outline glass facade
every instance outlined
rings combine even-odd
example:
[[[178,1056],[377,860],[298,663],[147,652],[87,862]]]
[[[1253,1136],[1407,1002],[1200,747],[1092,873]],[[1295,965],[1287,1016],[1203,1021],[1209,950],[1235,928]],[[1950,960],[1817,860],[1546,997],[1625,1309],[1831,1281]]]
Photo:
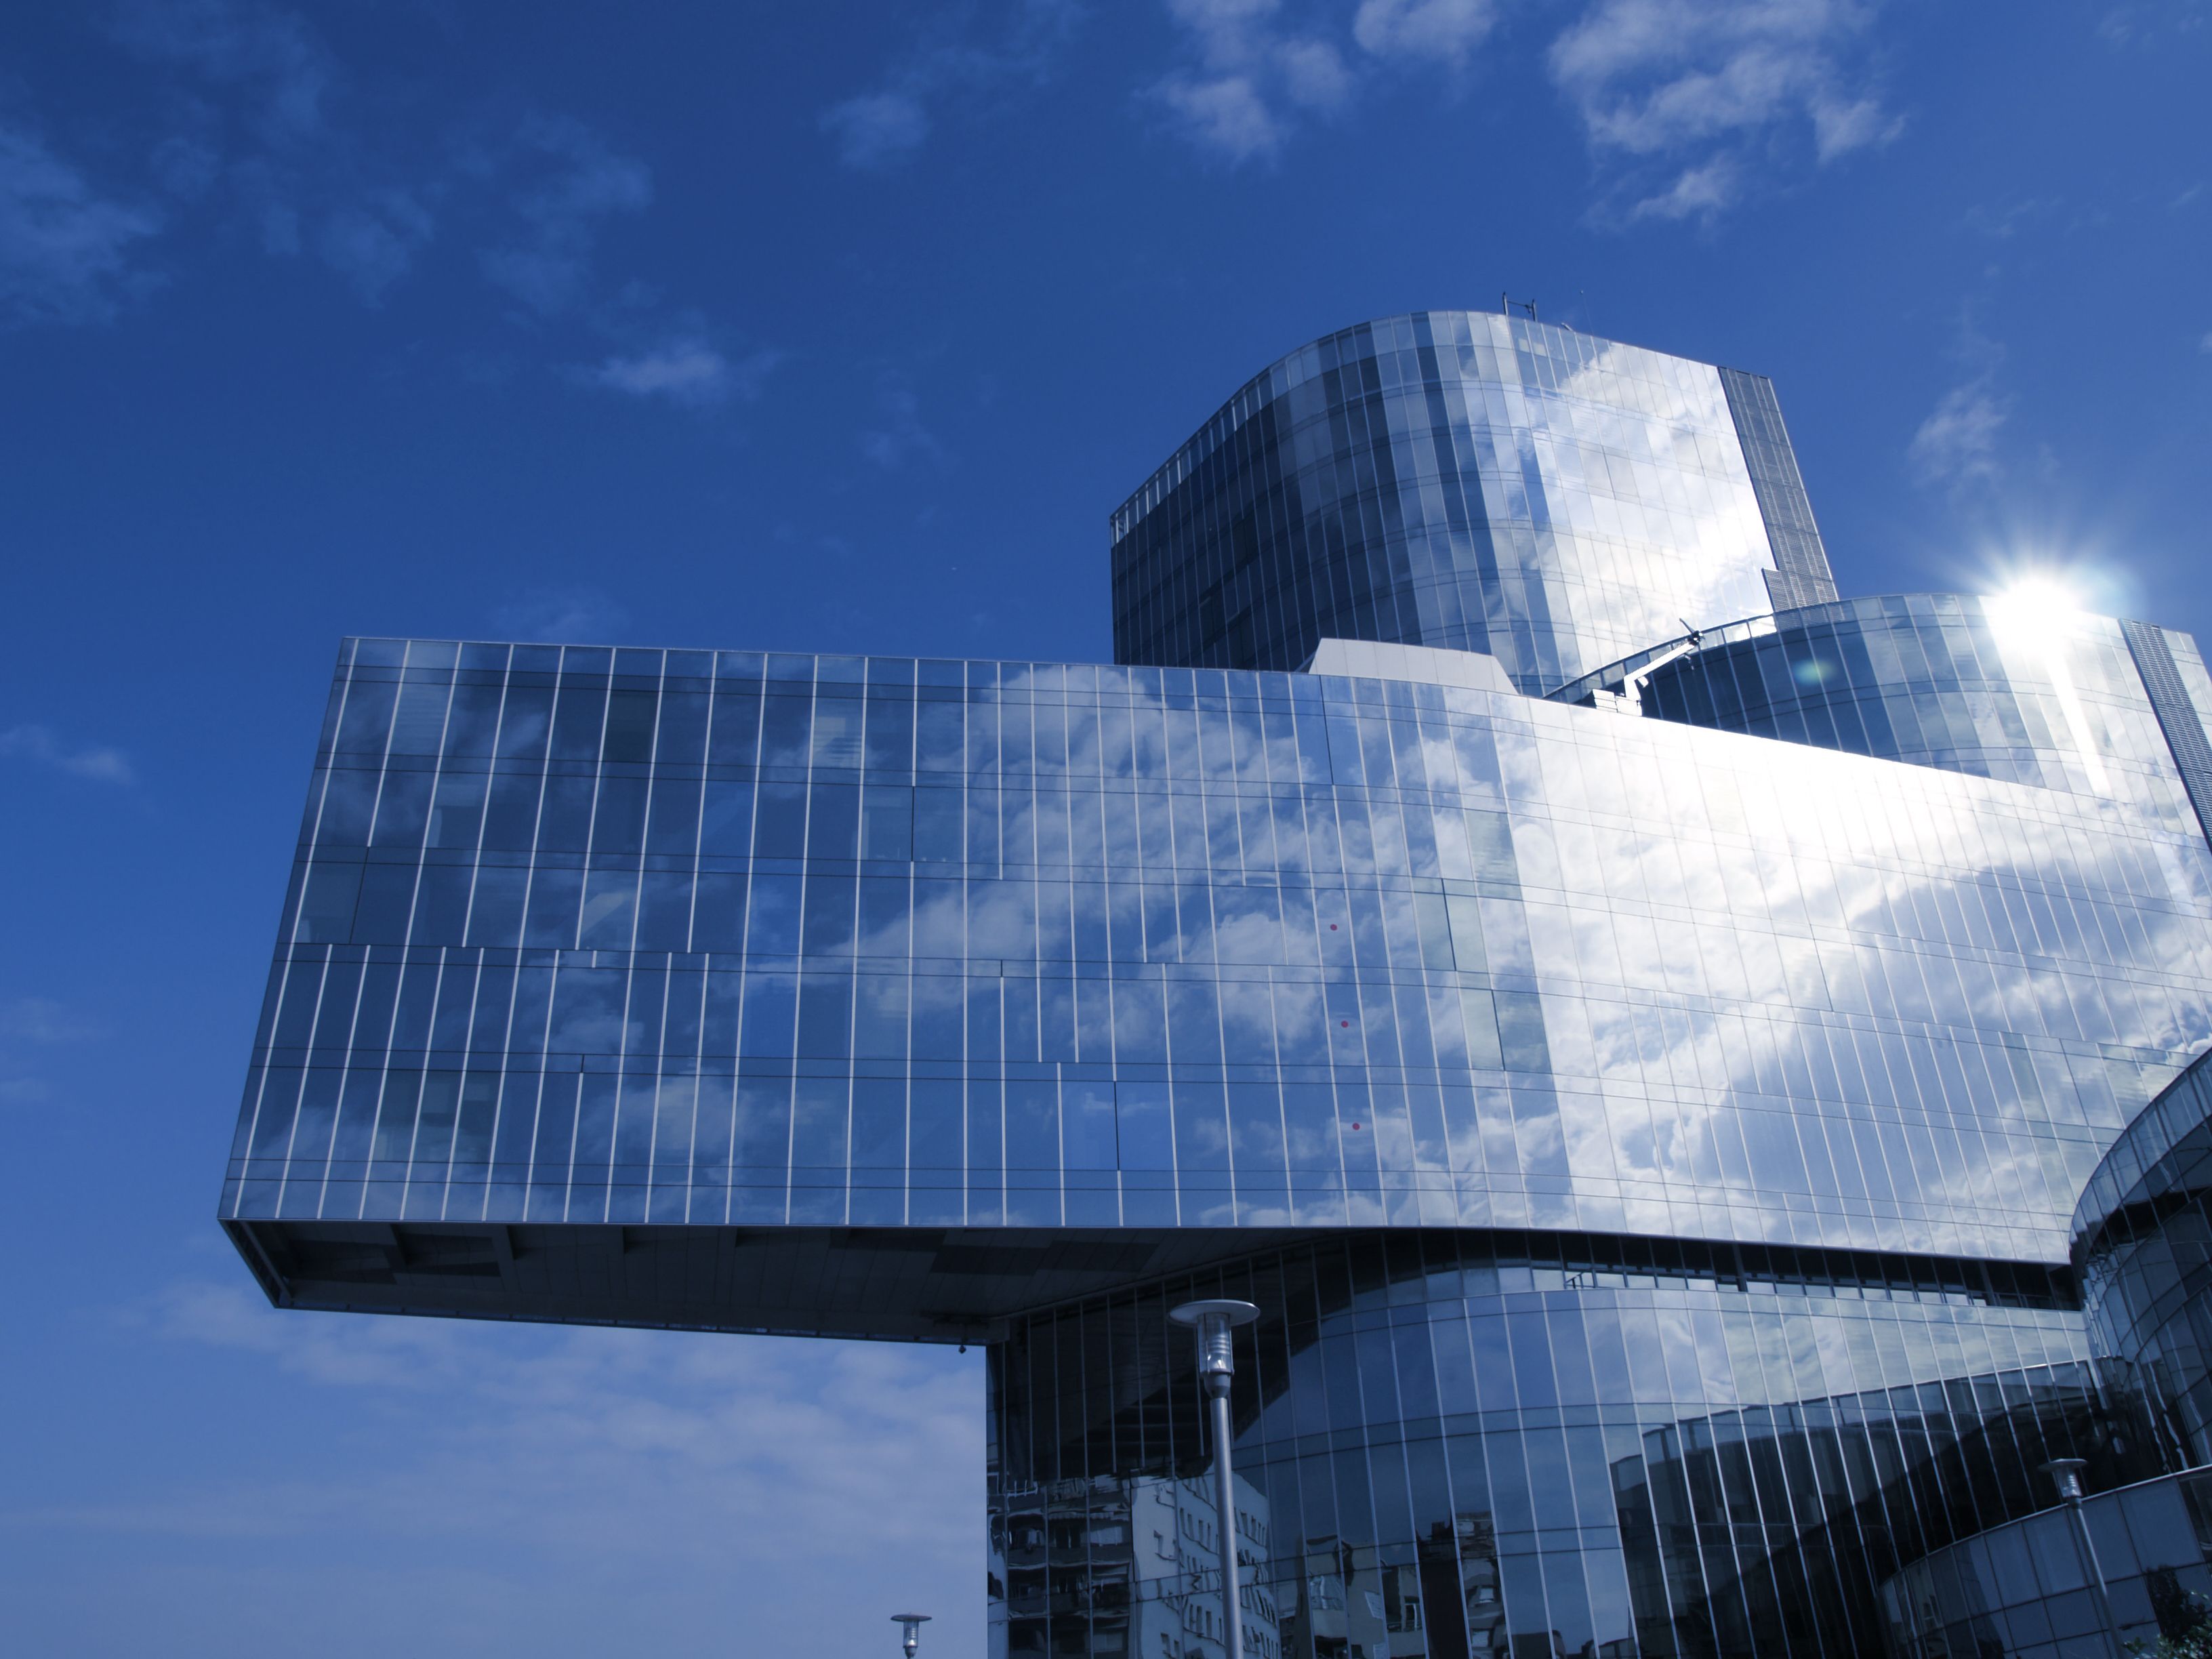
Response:
[[[1536,695],[1678,630],[1836,592],[1770,383],[1532,321],[1462,312],[1430,312],[1364,325],[1312,343],[1271,367],[1243,388],[1112,516],[1115,654],[1127,664],[1295,670],[1329,636],[1485,652],[1498,658],[1520,689]]]
[[[2212,836],[2212,739],[2209,741],[2203,725],[2206,713],[2212,708],[2212,690],[2191,640],[2143,623],[2130,621],[2119,624],[2199,823]]]
[[[1765,575],[1773,610],[1779,611],[1831,601],[1838,595],[1771,380],[1760,376],[1723,368],[1718,371],[1773,553],[1776,568]]]
[[[2109,1139],[2212,1036],[2211,865],[2205,842],[2107,800],[1456,687],[1289,675],[357,641],[336,685],[225,1202],[236,1218],[974,1226],[1537,1225],[2062,1260],[2074,1197]]]
[[[2128,1127],[2092,1177],[2076,1208],[2074,1255],[2094,1349],[2115,1405],[2172,1461],[2190,1464],[2212,1463],[2212,1059],[2195,1063]]]
[[[2144,1651],[2160,1639],[2197,1636],[2212,1619],[2212,1473],[2167,1476],[2089,1497],[2082,1504],[2088,1549],[2063,1510],[2045,1511],[1929,1554],[1881,1588],[1882,1612],[1892,1654],[1901,1659],[2106,1659],[2113,1652],[2096,1597],[2095,1574],[2101,1573],[2118,1637],[2130,1651]]]
[[[1022,1318],[992,1351],[994,1551],[1010,1653],[1167,1656],[1192,1650],[1151,1637],[1177,1607],[1202,1607],[1219,1583],[1212,1553],[1130,1523],[1146,1492],[1201,1476],[1208,1466],[1189,1346],[1164,1313],[1186,1295],[1231,1295],[1258,1304],[1262,1319],[1239,1337],[1234,1463],[1264,1529],[1239,1540],[1246,1598],[1285,1655],[1869,1655],[1881,1650],[1874,1587],[1902,1560],[2040,1505],[2039,1462],[2094,1448],[2095,1395],[2078,1317],[2050,1274],[1880,1255],[1549,1234],[1327,1234],[1214,1272]]]
[[[2071,1266],[2081,1291],[2096,1385],[2084,1443],[2101,1470],[2198,1468],[2212,1462],[2212,1055],[2195,1062],[2124,1129],[2088,1182],[2077,1205]],[[2088,1547],[2065,1513],[2051,1510],[1936,1550],[1900,1571],[1880,1592],[1891,1651],[1909,1659],[1969,1653],[1994,1659],[2051,1659],[2111,1651],[2094,1586],[2100,1573],[2123,1644],[2183,1638],[2212,1625],[2212,1472],[2160,1477],[2089,1497],[2081,1506]]]
[[[1334,336],[1256,380],[1115,519],[1116,647],[1182,665],[1042,664],[362,639],[342,646],[221,1203],[224,1225],[273,1300],[295,1305],[988,1344],[994,1643],[999,1655],[1200,1659],[1223,1651],[1197,1389],[1164,1309],[1194,1291],[1254,1300],[1233,1400],[1247,1632],[1260,1659],[1863,1654],[1884,1638],[1878,1584],[1930,1551],[2035,1510],[2040,1461],[2079,1454],[2105,1487],[2195,1456],[2181,1438],[2126,1432],[2112,1370],[2069,1261],[2081,1192],[2122,1131],[2212,1042],[2212,862],[2177,736],[2212,713],[2212,681],[2185,635],[2146,643],[2094,617],[2014,637],[1974,600],[1829,601],[1674,641],[1681,623],[1834,592],[1766,383],[1504,319],[1437,313]]]
[[[1558,690],[1553,699],[1686,724],[1734,731],[2123,800],[2137,814],[2182,831],[2200,830],[2175,732],[2206,746],[2197,708],[2180,694],[2182,661],[2204,674],[2188,636],[2083,613],[2018,614],[1998,600],[1955,594],[1904,594],[1849,599],[1742,621],[1653,646]],[[2160,710],[2128,631],[2147,631],[2166,652],[2172,691]]]

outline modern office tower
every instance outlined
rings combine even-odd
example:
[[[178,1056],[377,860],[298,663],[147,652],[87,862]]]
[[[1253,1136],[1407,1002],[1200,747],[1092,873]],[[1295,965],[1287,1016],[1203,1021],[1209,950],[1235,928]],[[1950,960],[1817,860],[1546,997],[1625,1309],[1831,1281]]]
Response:
[[[1516,320],[1442,314],[1370,325],[1297,354],[1249,386],[1117,516],[1115,666],[355,639],[342,648],[222,1212],[270,1297],[285,1304],[988,1344],[993,1642],[1006,1656],[1183,1659],[1218,1650],[1217,1603],[1177,1486],[1210,1465],[1188,1344],[1166,1310],[1195,1294],[1251,1300],[1232,1395],[1249,1644],[1296,1659],[1874,1654],[1885,1640],[1881,1584],[1934,1549],[2050,1505],[2046,1459],[2087,1456],[2094,1487],[2158,1474],[2194,1451],[2125,1431],[2069,1261],[2075,1201],[2114,1138],[2212,1039],[2212,858],[2203,830],[2212,682],[2187,637],[2033,598],[1837,600],[1765,383]]]

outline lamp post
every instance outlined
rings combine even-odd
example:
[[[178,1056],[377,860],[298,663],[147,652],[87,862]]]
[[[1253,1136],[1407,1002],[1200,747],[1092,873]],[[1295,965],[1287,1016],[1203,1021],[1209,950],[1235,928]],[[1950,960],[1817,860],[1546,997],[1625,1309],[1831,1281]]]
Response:
[[[1230,1396],[1234,1370],[1232,1329],[1256,1320],[1260,1311],[1253,1304],[1232,1299],[1203,1299],[1184,1304],[1170,1310],[1169,1318],[1195,1331],[1199,1377],[1210,1401],[1214,1454],[1224,1638],[1227,1659],[1243,1659],[1241,1618],[1235,1538],[1235,1508],[1231,1446],[1231,1434]]]
[[[2079,1554],[2087,1568],[2102,1625],[2115,1659],[2121,1659],[2124,1650],[2109,1599],[2107,1589],[2082,1510],[2083,1491],[2081,1475],[2087,1461],[2076,1457],[2053,1459],[2041,1466],[2050,1474],[2069,1515]]]
[[[920,1624],[930,1621],[931,1615],[907,1613],[891,1616],[891,1621],[902,1626],[903,1634],[902,1644],[905,1659],[914,1659],[918,1644],[918,1627]]]

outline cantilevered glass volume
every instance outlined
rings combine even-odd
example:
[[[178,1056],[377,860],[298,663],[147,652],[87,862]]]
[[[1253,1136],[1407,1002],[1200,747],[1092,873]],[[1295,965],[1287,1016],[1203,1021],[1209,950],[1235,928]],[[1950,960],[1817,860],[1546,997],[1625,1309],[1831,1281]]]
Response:
[[[1199,1393],[1165,1310],[1195,1294],[1251,1300],[1233,1395],[1247,1645],[1273,1659],[1875,1653],[1887,1638],[1880,1585],[1930,1551],[2048,1504],[2042,1462],[2081,1455],[2105,1486],[2159,1474],[2195,1455],[2189,1435],[2124,1435],[2071,1261],[2081,1192],[2117,1136],[2212,1038],[2212,859],[2195,810],[2212,684],[2187,636],[2065,612],[2010,617],[1971,599],[1839,600],[1766,382],[1516,320],[1431,313],[1334,336],[1255,379],[1115,516],[1115,666],[356,639],[343,645],[222,1206],[225,1224],[272,1297],[289,1305],[977,1342],[989,1346],[993,1641],[1007,1656],[1218,1654]]]

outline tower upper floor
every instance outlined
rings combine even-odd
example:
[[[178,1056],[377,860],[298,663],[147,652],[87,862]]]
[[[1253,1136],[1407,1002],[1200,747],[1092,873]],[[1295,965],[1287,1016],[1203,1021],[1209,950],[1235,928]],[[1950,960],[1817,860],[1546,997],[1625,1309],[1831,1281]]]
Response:
[[[1480,650],[1498,658],[1521,690],[1540,694],[1682,629],[1836,598],[1836,588],[1769,380],[1502,314],[1429,311],[1359,325],[1291,352],[1243,387],[1112,516],[1115,658],[1128,664],[1291,670],[1303,666],[1322,637]]]

